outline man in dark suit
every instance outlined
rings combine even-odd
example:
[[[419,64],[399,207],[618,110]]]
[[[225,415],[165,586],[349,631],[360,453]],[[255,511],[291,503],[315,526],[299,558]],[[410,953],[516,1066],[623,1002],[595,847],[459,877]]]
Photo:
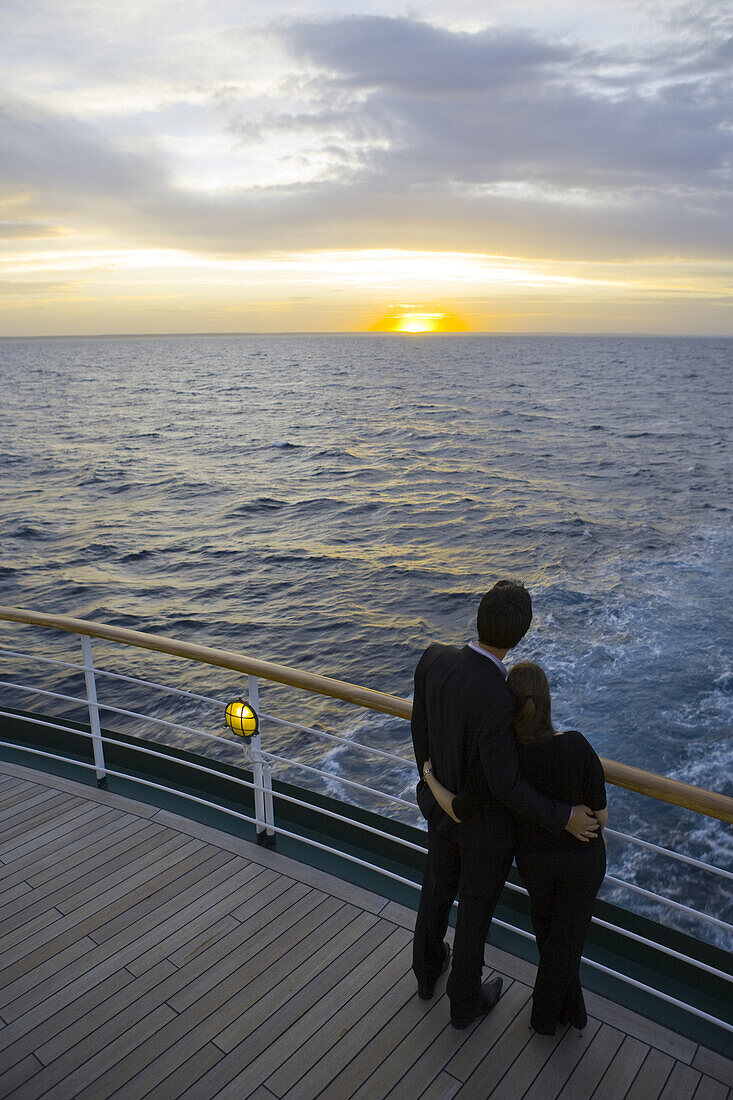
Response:
[[[567,829],[578,839],[585,842],[599,826],[588,807],[575,807],[550,799],[521,778],[511,722],[516,702],[505,682],[507,671],[501,659],[528,631],[532,616],[531,597],[520,581],[500,581],[482,597],[477,616],[478,640],[461,648],[435,644],[427,648],[416,668],[411,733],[420,776],[428,760],[441,784],[459,793],[452,804],[458,824],[439,808],[423,779],[418,786],[418,801],[428,821],[428,853],[413,944],[413,966],[421,998],[431,998],[438,978],[448,965],[449,949],[444,940],[453,901],[459,895],[451,972],[447,986],[453,1027],[462,1028],[489,1012],[501,995],[501,978],[481,986],[485,941],[494,911],[511,865],[514,845],[512,813],[525,817],[556,835]],[[484,792],[479,812],[475,810],[477,789]]]

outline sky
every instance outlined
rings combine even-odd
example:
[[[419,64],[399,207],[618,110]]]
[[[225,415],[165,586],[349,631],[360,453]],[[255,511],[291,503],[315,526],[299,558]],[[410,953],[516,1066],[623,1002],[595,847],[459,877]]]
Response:
[[[3,0],[0,4],[0,336],[124,333],[370,331],[571,332],[733,335],[733,9],[723,0],[512,0],[427,0],[406,5],[365,0]]]

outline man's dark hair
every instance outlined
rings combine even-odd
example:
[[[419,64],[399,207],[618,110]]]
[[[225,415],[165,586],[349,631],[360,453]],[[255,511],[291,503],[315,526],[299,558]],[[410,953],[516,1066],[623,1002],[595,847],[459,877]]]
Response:
[[[480,643],[499,649],[509,649],[515,646],[528,631],[532,618],[532,604],[530,595],[521,581],[511,580],[500,580],[482,597],[479,607],[477,617],[478,638]]]

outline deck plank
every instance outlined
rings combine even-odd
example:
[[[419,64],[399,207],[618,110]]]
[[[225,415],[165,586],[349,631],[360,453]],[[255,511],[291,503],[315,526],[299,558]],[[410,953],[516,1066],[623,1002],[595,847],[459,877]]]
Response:
[[[447,1059],[461,1042],[460,1034],[450,1026],[440,1005],[436,1005],[433,1011],[426,1014],[401,1043],[382,1063],[377,1071],[354,1095],[362,1100],[371,1100],[370,1086],[373,1079],[376,1084],[380,1096],[420,1096],[432,1085]]]
[[[461,1086],[461,1082],[451,1076],[451,1075],[444,1071],[439,1074],[423,1092],[419,1094],[418,1100],[451,1100],[457,1093]],[[385,1100],[402,1100],[399,1094],[393,1090]]]
[[[57,970],[43,980],[29,976],[29,968],[25,959],[17,965],[20,970],[22,962],[23,976],[4,991],[0,991],[0,1005],[10,989],[12,991],[12,1004],[5,1005],[2,1009],[3,1016],[9,1020],[13,1020],[44,1000],[48,995],[70,981],[92,965],[97,958],[104,957],[105,952],[96,950],[100,946],[92,939],[93,946],[76,966],[72,965]],[[37,969],[47,960],[53,958],[58,968],[58,960],[64,953],[58,954],[53,950],[55,942],[52,938],[33,958]],[[88,923],[95,924],[90,917],[90,921],[82,922],[78,927],[80,937],[76,940],[72,938],[67,951],[83,937],[85,944],[88,938],[84,933]],[[206,870],[196,867],[181,879],[182,883],[194,873],[199,878]],[[114,903],[114,910],[124,909],[124,895],[121,900]],[[74,932],[72,927],[67,934]],[[97,914],[97,922],[101,919]]]
[[[106,984],[115,973],[167,934],[171,929],[185,925],[194,933],[209,920],[216,918],[227,899],[208,909],[207,905],[212,895],[207,891],[219,891],[225,882],[227,888],[236,889],[238,872],[232,873],[231,863],[222,852],[222,865],[210,871],[208,875],[184,891],[177,900],[178,909],[173,909],[172,902],[166,906],[159,923],[141,931],[139,937],[120,943],[109,941],[84,958],[84,964],[76,974],[67,974],[64,979],[55,983],[56,988],[49,988],[41,1001],[0,1032],[0,1049],[17,1041],[18,1037],[45,1026],[45,1021],[61,1008],[80,999],[87,999],[94,988]],[[191,914],[197,908],[205,910],[190,920]]]
[[[571,1033],[569,1037],[550,1060],[545,1070],[539,1074],[532,1086],[525,1095],[525,1100],[546,1100],[551,1096],[567,1095],[579,1100],[589,1100],[618,1050],[624,1037],[621,1033],[607,1025],[601,1025],[588,1048],[572,1068],[572,1062],[576,1056],[573,1051],[575,1036]],[[564,1054],[557,1058],[564,1048]]]
[[[257,962],[261,954],[265,953],[268,961],[276,961],[277,953],[272,950],[272,938],[280,935],[283,954],[297,941],[302,921],[310,929],[313,919],[312,911],[316,910],[318,917],[325,920],[340,907],[336,902],[297,883],[291,883],[285,891],[280,893],[261,908],[255,910],[228,935],[210,948],[191,970],[196,979],[188,983],[170,1002],[180,1012],[200,1003],[200,999],[232,980],[232,975],[246,968],[248,974],[259,973]],[[206,970],[200,966],[204,958]]]
[[[255,849],[257,862],[287,876],[296,877],[300,881],[317,889],[327,889],[329,893],[348,903],[356,905],[367,911],[381,914],[390,903],[382,896],[344,880],[338,879],[319,869],[296,861],[277,852],[263,847]],[[234,854],[245,854],[251,851],[252,843],[229,834],[220,832],[199,822],[161,810],[155,816],[155,820],[174,826],[185,834],[216,843]]]
[[[72,851],[63,859],[57,850],[45,860],[39,860],[30,865],[17,866],[16,870],[8,869],[8,874],[2,878],[2,887],[22,879],[28,882],[33,889],[41,887],[69,871],[82,865],[85,871],[103,863],[107,853],[111,853],[116,846],[122,849],[125,843],[134,844],[133,838],[143,825],[141,819],[130,819],[124,825],[116,821],[105,831],[102,827],[95,831],[94,841],[90,844],[86,838],[79,847],[84,856],[81,859],[79,851]]]
[[[229,858],[227,852],[217,852],[206,857],[179,879],[179,892],[171,894],[167,889],[163,895],[151,894],[151,904],[124,914],[126,918],[112,935],[98,938],[102,958],[105,953],[124,957],[129,961],[159,942],[164,936],[184,925],[191,925],[200,918],[207,919],[207,904],[227,908],[231,903],[230,897],[251,875],[249,866]],[[97,943],[98,933],[94,930],[89,934]]]
[[[129,1080],[135,1074],[146,1070],[152,1080],[157,1075],[167,1076],[171,1071],[171,1066],[187,1059],[193,1052],[209,1043],[218,1032],[242,1013],[242,998],[231,993],[238,988],[238,982],[219,983],[205,995],[201,996],[189,1010],[183,1012],[161,1029],[160,1034],[140,1044],[134,1065],[128,1062],[123,1066],[111,1066],[98,1084],[98,1096],[102,1088],[106,1088],[105,1097],[118,1089],[120,1082],[127,1082],[126,1092],[131,1097],[147,1094],[151,1086],[148,1078],[144,1082],[144,1089],[140,1093]],[[316,929],[329,931],[329,921],[344,919],[344,907],[331,899],[325,898],[300,920],[295,918],[290,930],[299,940],[301,951],[308,949],[308,937]],[[273,943],[255,955],[248,964],[252,991],[258,990],[260,981],[271,980],[275,953]],[[168,988],[179,976],[174,974],[161,992],[164,997]],[[307,897],[290,908],[297,909],[312,898]],[[280,965],[287,968],[289,962],[284,958]],[[168,997],[166,1003],[170,1006],[172,998]],[[250,992],[247,1004],[253,999]],[[172,1056],[166,1053],[173,1048]]]
[[[421,1035],[426,1031],[436,1035],[447,1023],[442,997],[430,1002],[420,1001],[415,995],[414,976],[408,972],[381,1001],[382,1017],[381,1024],[366,1041],[355,1058],[331,1081],[325,1085],[321,1093],[323,1100],[338,1100],[344,1096],[354,1097],[366,1081],[370,1082],[378,1076],[381,1084],[371,1095],[385,1094],[415,1061],[414,1050],[419,1047]],[[399,1047],[405,1062],[391,1057]],[[416,1033],[412,1042],[405,1040],[415,1029]],[[389,1080],[389,1088],[383,1087]]]
[[[182,846],[181,837],[173,836],[159,845],[156,838],[149,838],[121,853],[105,865],[102,874],[93,869],[87,874],[85,867],[79,866],[55,879],[50,880],[46,886],[33,892],[33,898],[27,899],[26,904],[13,904],[3,907],[3,922],[5,930],[10,931],[41,910],[44,904],[52,906],[65,913],[80,907],[87,901],[104,893],[108,886],[113,888],[129,878],[138,871],[157,863],[160,858]]]
[[[453,1057],[465,1048],[473,1034],[482,1031],[484,1044],[492,1044],[516,1014],[524,998],[513,989],[513,983],[507,983],[502,991],[502,996],[494,1010],[470,1029],[458,1030],[450,1027],[445,997],[433,1003],[433,1011],[425,1012],[412,1029],[384,1060],[370,1081],[361,1086],[355,1095],[368,1100],[368,1085],[373,1079],[384,1094],[420,1095]],[[410,1011],[416,1003],[414,996],[409,1005]]]
[[[730,1100],[732,1062],[593,994],[588,994],[589,1026],[582,1040],[570,1029],[549,1040],[528,1031],[533,967],[490,946],[486,957],[505,978],[503,997],[490,1015],[463,1032],[450,1028],[444,977],[430,1003],[418,1000],[411,968],[412,910],[233,836],[112,793],[12,765],[0,764],[0,909],[10,928],[0,943],[0,1096],[15,1100],[269,1100],[375,1100],[471,1100],[548,1100],[559,1096],[580,1100]]]
[[[660,1100],[691,1100],[701,1079],[701,1074],[688,1065],[678,1062],[674,1067],[660,1095]]]
[[[303,961],[276,985],[268,978],[269,990],[264,983],[256,1005],[227,1028],[217,1034],[215,1042],[225,1051],[231,1053],[241,1042],[244,1033],[252,1050],[252,1033],[258,1021],[266,1022],[269,1035],[273,1036],[277,1027],[287,1030],[295,1023],[302,1027],[308,1027],[303,1015],[310,1005],[318,1004],[321,1019],[328,1012],[328,1003],[324,1000],[333,986],[349,976],[362,960],[365,954],[375,951],[391,931],[390,926],[350,906],[343,906],[344,921],[349,920],[348,924],[328,941],[324,941],[314,950],[313,946],[307,949]],[[289,1033],[289,1040],[282,1045],[283,1054],[292,1047],[291,1042],[297,1042],[298,1032]]]
[[[339,1049],[333,1048],[286,1096],[305,1100],[316,1095],[323,1096],[323,1100],[330,1096],[351,1096],[353,1092],[380,1062],[382,1053],[387,1054],[392,1048],[392,1023],[397,1012],[414,997],[414,977],[403,970],[395,983],[380,998],[347,1037],[349,1041]],[[396,1042],[403,1037],[395,1034]]]
[[[107,892],[105,898],[114,898],[113,904],[105,906],[104,921],[100,923],[98,912],[94,913],[95,928],[89,933],[97,943],[102,944],[133,925],[148,921],[153,911],[169,900],[175,900],[179,895],[179,891],[190,883],[195,882],[215,865],[220,866],[224,855],[209,846],[190,847],[190,841],[168,855],[164,865],[159,866],[157,875],[151,873],[149,867],[128,882],[128,889],[120,891],[118,897],[113,890]],[[97,899],[90,899],[92,904],[97,904]],[[152,883],[156,888],[151,891]]]
[[[17,808],[19,806],[24,810],[29,809],[57,797],[57,793],[50,790],[34,790],[28,788],[20,790],[13,790],[0,797],[0,822],[15,818],[15,815],[19,812]]]
[[[531,1038],[531,1033],[528,1026],[529,1010],[525,1001],[525,1006],[501,1036],[501,1042],[491,1043],[485,1050],[484,1057],[480,1059],[456,1095],[461,1100],[484,1100],[499,1084],[518,1058],[523,1058]],[[477,1035],[485,1025],[478,1025],[475,1034]],[[451,1073],[451,1062],[447,1067]]]
[[[188,962],[224,937],[237,927],[237,922],[229,914],[225,914],[217,920],[207,919],[203,926],[193,930],[189,924],[184,925],[163,939],[133,961],[127,964],[127,969],[137,976],[165,958],[170,958],[178,970],[184,968]]]
[[[176,873],[180,873],[179,884],[183,882],[187,872],[195,870],[207,856],[199,850],[191,854],[184,843],[165,850],[167,868],[163,871],[153,862],[129,875],[118,875],[113,884],[91,899],[88,904],[79,908],[61,902],[57,908],[51,899],[49,905],[62,914],[61,919],[47,924],[45,928],[24,937],[12,933],[21,932],[26,925],[13,923],[11,932],[4,932],[2,943],[8,947],[0,955],[0,967],[6,983],[28,970],[27,956],[43,949],[50,958],[81,936],[91,935],[97,943],[101,930],[107,927],[109,921],[121,912],[126,916],[130,911],[125,907],[139,897],[151,899],[149,882],[175,879]],[[44,912],[40,898],[27,913],[27,917],[39,915],[34,911],[39,909]],[[87,918],[79,921],[79,915]]]
[[[374,967],[399,950],[399,943],[393,940],[394,929],[372,922],[365,933],[354,940],[356,925],[352,924],[346,931],[348,938],[340,937],[341,942],[323,952],[321,958],[308,963],[312,978],[303,984],[308,975],[300,967],[272,990],[269,996],[273,1012],[267,1016],[269,1005],[258,1006],[255,1017],[251,1012],[242,1016],[239,1041],[206,1082],[207,1090],[223,1097],[237,1097],[248,1092],[254,1082],[263,1081],[271,1088],[268,1076],[286,1060],[302,1059],[303,1067],[299,1076],[318,1059],[311,1047],[311,1036],[325,1029],[335,1036],[343,1032],[343,1019],[339,1006],[349,994],[350,982],[365,985]],[[296,982],[300,988],[294,996],[290,994]]]
[[[74,810],[69,819],[62,822],[56,821],[51,834],[47,828],[43,828],[32,838],[20,836],[15,838],[15,844],[0,854],[5,865],[11,865],[20,860],[31,861],[49,850],[62,850],[59,843],[62,837],[67,840],[82,836],[87,836],[92,828],[105,821],[114,820],[119,816],[117,812],[107,807],[91,804],[85,811]]]
[[[16,1035],[0,1049],[0,1079],[21,1058],[34,1051],[44,1040],[49,1041],[74,1023],[87,1012],[93,1011],[100,1005],[111,998],[116,998],[122,989],[132,981],[133,977],[124,968],[113,973],[105,982],[94,985],[83,995],[64,1005],[47,1017],[43,1022],[42,1034],[38,1033],[34,1027],[21,1032],[16,1028]]]
[[[135,1023],[120,1034],[114,1020],[91,1034],[88,1038],[67,1052],[63,1057],[40,1071],[23,1086],[11,1094],[13,1100],[69,1100],[94,1081],[111,1061],[118,1062],[128,1057],[137,1050],[143,1038],[154,1036],[163,1025],[176,1014],[165,1004],[152,1012],[144,1012],[143,1003],[138,1001],[137,1011],[144,1014],[136,1019]]]
[[[87,1012],[35,1049],[36,1055],[44,1065],[49,1065],[59,1059],[68,1051],[94,1033],[113,1018],[120,1029],[124,1026],[125,1014],[136,1015],[139,1011],[138,1003],[144,999],[145,1005],[155,1007],[164,1002],[164,994],[160,988],[164,980],[176,971],[168,960],[164,960],[145,974],[133,980],[111,997]],[[150,996],[151,989],[155,993],[155,997]]]
[[[379,1017],[382,1000],[397,983],[403,979],[411,960],[411,944],[406,944],[367,981],[357,995],[340,1010],[338,1016],[338,1028],[335,1035],[326,1021],[309,1042],[302,1063],[297,1051],[284,1059],[276,1071],[266,1078],[267,1087],[277,1096],[310,1097],[317,1095],[320,1082],[331,1080],[360,1050],[375,1026],[382,1026]]]
[[[492,1094],[498,1100],[514,1100],[518,1096],[524,1096],[531,1091],[536,1095],[548,1097],[558,1095],[565,1081],[590,1046],[600,1025],[597,1020],[589,1018],[582,1036],[574,1029],[569,1028],[553,1037],[533,1034],[530,1042],[524,1050],[522,1058],[515,1060]],[[547,1091],[531,1089],[541,1080],[545,1081]]]
[[[82,800],[69,795],[56,795],[54,798],[26,813],[17,815],[3,830],[0,846],[0,855],[6,860],[23,857],[45,842],[51,831],[60,835],[65,831],[70,831],[80,821],[91,821],[104,815],[117,813],[113,809],[86,803]]]
[[[396,975],[403,973],[411,945],[404,930],[389,925],[388,935],[368,957],[357,965],[320,1000],[312,1003],[309,1009],[289,1031],[287,1048],[270,1052],[267,1059],[261,1056],[258,1067],[263,1079],[274,1094],[282,1096],[317,1065],[326,1054],[346,1037],[351,1029],[380,998],[384,990],[394,983]]]
[[[240,1004],[238,1018],[213,1040],[218,1048],[228,1052],[207,1077],[205,1088],[200,1081],[196,1087],[200,1095],[211,1095],[219,1083],[223,1084],[246,1068],[245,1077],[250,1081],[262,1081],[262,1069],[255,1064],[258,1055],[280,1047],[287,1040],[289,1029],[301,1022],[304,1007],[318,1002],[320,993],[337,980],[340,970],[328,961],[333,956],[344,959],[343,968],[348,968],[351,953],[356,957],[370,951],[387,930],[374,929],[374,918],[342,905],[321,927],[319,939],[324,941],[316,952],[308,954],[308,947],[289,951],[288,967],[301,958],[300,964],[284,976],[282,965],[264,972],[256,1001],[243,1011]],[[169,1073],[171,1063],[176,1064],[191,1048],[187,1033],[156,1063],[151,1064],[145,1072],[129,1082],[125,1096],[132,1100],[146,1096],[156,1084],[161,1074]],[[222,1043],[221,1035],[228,1036],[228,1042]],[[234,1095],[241,1096],[243,1091],[237,1088]]]
[[[4,1097],[12,1095],[17,1089],[23,1085],[41,1069],[41,1063],[30,1053],[22,1060],[15,1064],[3,1074],[1,1086],[0,1096]]]
[[[656,1049],[651,1049],[628,1091],[626,1100],[657,1100],[661,1093],[676,1063],[672,1057]]]
[[[173,882],[187,869],[203,862],[213,851],[208,851],[198,842],[189,840],[181,844],[183,838],[174,835],[167,838],[154,837],[151,844],[149,836],[128,853],[127,862],[123,858],[111,861],[101,874],[82,875],[80,879],[59,888],[52,882],[50,889],[50,896],[54,906],[66,914],[83,908],[87,903],[105,895],[111,898],[116,897],[115,890],[136,878],[140,884],[146,886],[151,880],[155,881],[157,894],[163,885]],[[102,933],[98,931],[94,934],[98,937]],[[188,858],[195,857],[195,862]]]
[[[0,1009],[5,1020],[11,1022],[25,1010],[17,1007],[17,1002],[30,992],[34,995],[40,979],[47,974],[51,966],[61,970],[78,959],[86,956],[95,946],[88,937],[77,937],[64,950],[53,956],[50,964],[48,953],[42,949],[37,952],[30,952],[16,965],[7,967],[3,973],[3,985],[0,991]]]
[[[694,1100],[728,1100],[730,1090],[727,1085],[710,1077],[703,1076],[694,1095]]]
[[[605,1071],[596,1089],[592,1095],[591,1100],[623,1100],[649,1051],[649,1046],[632,1036],[626,1035],[618,1051]]]
[[[2,906],[0,906],[0,921],[2,918],[3,912],[11,906],[13,902],[32,892],[32,887],[23,879],[9,883],[2,892]]]
[[[727,1059],[715,1052],[699,1047],[692,1062],[693,1067],[710,1076],[726,1084],[730,1087],[733,1086],[733,1061]]]
[[[463,1032],[465,1040],[446,1062],[445,1067],[450,1074],[462,1082],[468,1081],[486,1059],[492,1049],[499,1041],[504,1042],[503,1036],[509,1027],[525,1042],[530,1038],[527,1015],[530,992],[527,986],[515,981],[510,984],[505,976],[505,985],[498,1003],[488,1016],[477,1025]]]
[[[89,832],[81,830],[76,838],[67,837],[62,852],[56,842],[51,841],[43,848],[35,852],[32,859],[25,862],[3,864],[0,868],[0,889],[9,876],[16,874],[22,870],[26,876],[39,874],[54,868],[56,862],[66,858],[79,858],[86,850],[89,840]],[[110,820],[105,824],[96,824],[94,831],[95,838],[101,839],[121,828],[128,822],[142,820],[130,815],[124,815]]]
[[[598,1018],[625,1033],[630,1034],[650,1046],[663,1051],[675,1059],[690,1064],[697,1050],[697,1043],[677,1033],[622,1006],[589,991],[584,994],[588,1015]]]
[[[134,859],[164,840],[165,833],[162,827],[157,828],[142,819],[120,819],[115,820],[114,828],[105,833],[95,830],[94,839],[85,845],[83,862],[74,853],[65,859],[59,859],[56,864],[33,872],[27,879],[34,889],[42,886],[53,891],[74,880],[74,873],[80,888],[86,884],[83,879],[90,880],[93,874],[98,882],[101,878],[99,868],[106,872],[115,865],[122,853],[127,854],[129,859]]]
[[[38,803],[24,806],[12,814],[3,827],[0,845],[0,852],[3,856],[16,845],[10,842],[21,836],[25,842],[48,830],[49,824],[55,820],[61,823],[83,810],[88,808],[82,800],[71,795],[55,793],[51,797]]]
[[[34,786],[38,786],[73,794],[90,802],[114,807],[123,812],[131,812],[142,817],[153,817],[158,811],[157,807],[99,788],[86,772],[84,780],[72,779],[50,773],[41,773],[25,766],[2,761],[0,766],[5,774],[28,781]]]
[[[0,775],[0,789],[4,789],[8,787],[18,786],[22,784],[24,785],[28,785],[26,780],[21,779],[9,774]]]
[[[182,1063],[168,1076],[157,1084],[152,1095],[156,1100],[177,1100],[186,1089],[197,1084],[201,1077],[224,1057],[223,1052],[213,1044],[210,1043],[199,1049]],[[131,1100],[132,1093],[128,1084],[124,1084],[119,1091],[112,1094],[112,1100]],[[95,1085],[91,1085],[83,1094],[84,1100],[99,1100],[102,1094],[95,1092]],[[201,1100],[208,1094],[199,1093]]]

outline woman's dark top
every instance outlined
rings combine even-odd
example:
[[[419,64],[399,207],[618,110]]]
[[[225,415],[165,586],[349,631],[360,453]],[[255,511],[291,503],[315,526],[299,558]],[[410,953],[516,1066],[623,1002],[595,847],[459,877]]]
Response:
[[[603,769],[597,754],[579,731],[571,730],[539,742],[517,744],[522,777],[543,793],[574,805],[585,804],[595,811],[607,806]],[[554,835],[522,818],[515,817],[516,847],[530,850],[561,851],[579,847],[579,841],[566,831],[559,835]],[[602,843],[600,832],[588,844]]]

